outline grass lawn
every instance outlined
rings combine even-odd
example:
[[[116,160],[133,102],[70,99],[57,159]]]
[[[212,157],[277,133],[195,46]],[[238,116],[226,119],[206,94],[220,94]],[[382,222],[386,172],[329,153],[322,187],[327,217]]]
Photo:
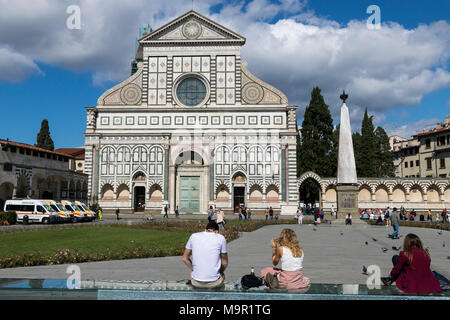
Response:
[[[4,233],[0,233],[0,258],[31,253],[51,254],[59,250],[70,249],[82,250],[87,253],[96,253],[104,251],[108,248],[112,251],[122,249],[131,249],[139,246],[143,247],[169,249],[179,243],[186,243],[190,235],[189,232],[143,229],[121,226],[105,226],[103,227],[90,227],[70,229],[42,230],[24,232]]]

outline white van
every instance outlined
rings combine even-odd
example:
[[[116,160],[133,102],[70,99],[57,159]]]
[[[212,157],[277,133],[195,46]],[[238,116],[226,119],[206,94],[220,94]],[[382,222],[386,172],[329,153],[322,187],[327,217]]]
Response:
[[[4,206],[4,211],[15,211],[17,216],[17,221],[23,223],[24,217],[28,217],[28,222],[38,223],[42,223],[46,224],[51,223],[55,223],[58,219],[58,213],[50,206],[42,201],[38,200],[33,200],[7,200]]]
[[[86,213],[80,208],[70,201],[62,200],[61,203],[64,206],[65,210],[74,215],[74,221],[76,222],[85,221],[89,221],[91,220],[87,213]]]
[[[74,220],[74,216],[73,213],[69,213],[64,207],[63,205],[59,203],[54,200],[40,200],[47,204],[52,208],[58,213],[58,220],[61,222],[71,222]]]
[[[83,202],[79,201],[75,201],[74,203],[78,208],[83,210],[85,214],[86,213],[87,213],[91,221],[95,220],[96,218],[96,213],[90,210],[89,209]]]

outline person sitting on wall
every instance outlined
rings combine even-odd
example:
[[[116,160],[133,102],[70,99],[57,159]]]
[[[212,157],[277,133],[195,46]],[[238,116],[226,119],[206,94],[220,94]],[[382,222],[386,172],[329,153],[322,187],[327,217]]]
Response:
[[[375,224],[375,225],[379,226],[383,226],[384,225],[383,220],[381,217],[382,216],[379,216]]]
[[[349,212],[346,216],[345,223],[347,225],[352,225],[352,216]]]
[[[198,232],[191,235],[187,243],[181,260],[186,264],[191,271],[190,282],[192,286],[199,288],[215,288],[223,286],[225,277],[224,272],[228,265],[227,245],[225,237],[219,233],[219,225],[214,221],[210,221],[203,232]]]
[[[404,238],[403,249],[399,255],[393,256],[392,261],[394,266],[390,273],[390,276],[385,278],[380,278],[385,285],[390,285],[395,281],[398,289],[403,292],[410,293],[437,293],[442,292],[439,282],[433,274],[430,268],[431,260],[429,253],[425,250],[419,237],[414,234],[409,234]]]
[[[261,275],[266,285],[271,288],[278,288],[297,289],[310,287],[310,279],[303,275],[303,262],[304,254],[303,250],[300,246],[295,232],[291,229],[283,229],[279,238],[273,239],[271,241],[271,245],[273,249],[272,256],[273,265],[276,266],[281,263],[280,268],[268,267],[261,270]]]

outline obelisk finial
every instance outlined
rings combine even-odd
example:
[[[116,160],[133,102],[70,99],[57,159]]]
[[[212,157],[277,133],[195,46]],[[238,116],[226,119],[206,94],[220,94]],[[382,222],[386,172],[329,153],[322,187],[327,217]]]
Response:
[[[345,90],[343,90],[343,92],[340,97],[340,98],[343,102],[344,104],[348,98],[348,94],[345,93]]]

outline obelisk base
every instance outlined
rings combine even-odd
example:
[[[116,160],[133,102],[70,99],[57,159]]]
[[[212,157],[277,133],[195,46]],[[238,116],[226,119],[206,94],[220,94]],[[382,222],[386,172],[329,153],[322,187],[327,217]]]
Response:
[[[359,211],[358,200],[359,186],[356,184],[336,184],[337,198],[337,219],[344,219],[349,212],[352,216],[353,220],[359,219]]]

